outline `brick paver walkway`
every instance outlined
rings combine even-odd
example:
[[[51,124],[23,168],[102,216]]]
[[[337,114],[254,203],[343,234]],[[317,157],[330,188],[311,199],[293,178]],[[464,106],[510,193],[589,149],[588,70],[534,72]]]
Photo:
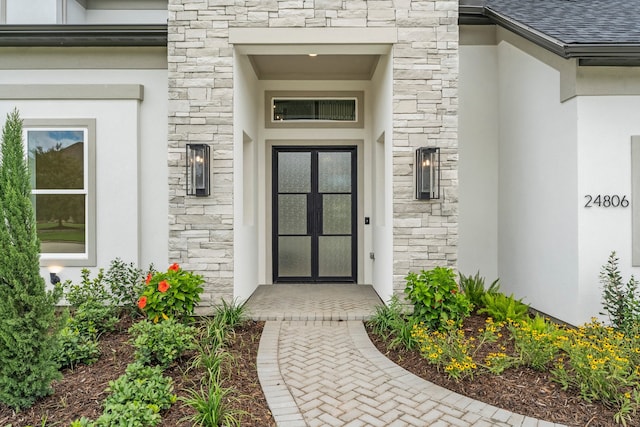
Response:
[[[260,344],[257,364],[261,385],[278,426],[282,427],[349,426],[437,426],[554,426],[554,424],[512,413],[457,394],[421,379],[393,363],[378,351],[368,338],[362,321],[370,318],[381,301],[371,286],[347,284],[279,284],[260,286],[246,303],[247,315],[256,320],[266,320]]]
[[[391,362],[374,347],[368,337],[361,321],[308,320],[267,321],[262,335],[258,357],[258,373],[270,408],[278,425],[282,427],[295,426],[420,426],[554,426],[554,424],[512,413],[463,396],[423,380]]]

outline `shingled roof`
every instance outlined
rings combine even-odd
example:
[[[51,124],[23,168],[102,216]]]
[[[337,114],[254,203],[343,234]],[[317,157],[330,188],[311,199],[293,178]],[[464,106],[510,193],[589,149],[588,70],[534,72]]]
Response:
[[[583,65],[638,65],[640,61],[640,0],[460,0],[460,24],[493,23],[504,27],[544,47],[565,58],[579,58]]]

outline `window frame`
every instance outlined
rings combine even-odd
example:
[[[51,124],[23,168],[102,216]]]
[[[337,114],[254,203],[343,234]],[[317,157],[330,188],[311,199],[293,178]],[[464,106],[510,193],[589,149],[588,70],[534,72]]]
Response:
[[[309,129],[314,128],[364,128],[364,91],[265,91],[265,128],[305,128]],[[287,120],[279,121],[273,119],[273,107],[275,99],[314,100],[341,99],[355,99],[356,121],[313,120]]]
[[[41,189],[33,188],[30,193],[34,195],[43,194],[85,194],[85,253],[40,253],[40,266],[56,266],[67,267],[80,266],[85,267],[96,266],[96,196],[95,185],[96,159],[95,155],[96,135],[96,119],[23,119],[23,142],[27,159],[29,154],[28,137],[29,131],[83,131],[85,136],[84,153],[84,166],[83,189]]]

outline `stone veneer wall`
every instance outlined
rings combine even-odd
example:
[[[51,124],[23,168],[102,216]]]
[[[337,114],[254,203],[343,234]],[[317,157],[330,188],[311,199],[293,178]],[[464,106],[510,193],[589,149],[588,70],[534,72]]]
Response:
[[[398,27],[398,42],[393,51],[394,102],[393,111],[393,179],[394,289],[399,293],[404,287],[404,277],[408,271],[440,265],[457,265],[457,129],[458,36],[457,17],[458,0],[394,1],[328,0],[169,0],[168,39],[169,103],[168,161],[169,171],[169,259],[205,276],[207,284],[202,304],[207,305],[223,297],[229,301],[233,296],[233,61],[228,36],[230,27]],[[413,167],[415,148],[427,145],[441,147],[443,200],[428,202],[414,200]],[[185,197],[185,145],[191,143],[203,142],[212,144],[213,175],[211,197],[203,198]]]

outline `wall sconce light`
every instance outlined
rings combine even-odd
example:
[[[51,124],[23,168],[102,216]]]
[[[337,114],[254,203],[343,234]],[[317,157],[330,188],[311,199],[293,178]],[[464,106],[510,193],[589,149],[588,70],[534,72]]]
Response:
[[[61,280],[58,274],[62,269],[62,267],[53,265],[55,266],[49,266],[48,268],[50,275],[50,282],[53,286],[61,282]]]
[[[415,168],[416,184],[416,199],[423,200],[440,199],[440,148],[434,147],[421,147],[416,150]]]
[[[186,150],[187,162],[186,166],[187,182],[187,195],[196,196],[210,196],[210,149],[209,145],[203,144],[187,144]]]

